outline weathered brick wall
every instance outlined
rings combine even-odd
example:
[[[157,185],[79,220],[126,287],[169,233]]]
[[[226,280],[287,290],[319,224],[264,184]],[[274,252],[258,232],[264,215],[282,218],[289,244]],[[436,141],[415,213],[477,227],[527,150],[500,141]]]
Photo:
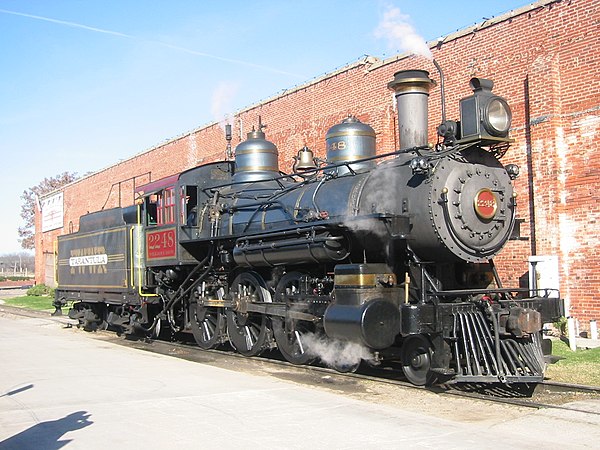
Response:
[[[521,166],[521,176],[515,181],[519,197],[519,217],[525,220],[521,230],[529,241],[510,241],[497,263],[503,277],[513,285],[528,274],[527,257],[532,254],[559,256],[562,295],[571,300],[572,314],[584,324],[591,319],[600,319],[600,252],[597,240],[600,216],[598,135],[600,131],[600,83],[598,79],[600,4],[595,0],[542,1],[486,23],[448,36],[431,51],[445,72],[447,117],[457,119],[459,99],[470,94],[469,79],[474,76],[494,79],[494,92],[507,98],[513,109],[513,144],[503,161]],[[281,170],[289,172],[294,154],[305,144],[319,156],[325,157],[325,135],[328,129],[352,113],[376,130],[378,153],[391,151],[398,146],[394,96],[386,87],[396,71],[415,68],[429,70],[434,78],[439,78],[431,61],[402,55],[385,61],[369,58],[237,113],[234,118],[234,147],[239,141],[242,128],[244,134],[257,124],[259,114],[266,125],[267,138],[279,147]],[[194,131],[70,185],[65,190],[65,226],[61,233],[78,228],[78,217],[85,212],[119,205],[119,180],[122,206],[133,202],[133,176],[137,186],[200,164],[224,158],[225,140],[220,125],[214,124]],[[36,268],[43,268],[43,255],[52,253],[56,232],[37,234]],[[430,140],[435,142],[435,128],[440,120],[439,85],[430,94]],[[37,278],[42,281],[45,275],[38,270]]]

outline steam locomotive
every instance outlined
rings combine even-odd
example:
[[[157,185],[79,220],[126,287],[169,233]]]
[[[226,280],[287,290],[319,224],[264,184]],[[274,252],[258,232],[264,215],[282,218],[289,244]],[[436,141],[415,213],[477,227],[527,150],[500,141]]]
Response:
[[[333,358],[332,365],[340,371],[355,370],[362,359],[372,362],[399,361],[408,380],[417,385],[445,382],[536,383],[543,379],[547,346],[542,336],[543,324],[560,317],[562,304],[556,292],[503,287],[493,260],[513,234],[517,202],[511,181],[518,176],[518,166],[499,162],[510,143],[511,110],[505,99],[492,93],[493,82],[478,77],[470,81],[473,93],[460,101],[460,121],[446,120],[444,109],[437,146],[427,145],[429,91],[434,83],[425,70],[398,71],[388,86],[396,93],[400,150],[376,155],[374,129],[351,116],[331,128],[326,135],[327,157],[321,161],[306,146],[297,153],[292,174],[279,172],[277,147],[267,140],[260,122],[235,149],[235,159],[203,165],[140,187],[138,205],[82,215],[78,232],[58,237],[56,308],[71,305],[69,315],[87,329],[110,327],[126,333],[162,334],[188,332],[203,350],[229,343],[241,355],[253,356],[276,347],[288,362],[306,365],[319,356],[316,343],[333,346],[340,355],[349,344],[364,350],[357,362]]]

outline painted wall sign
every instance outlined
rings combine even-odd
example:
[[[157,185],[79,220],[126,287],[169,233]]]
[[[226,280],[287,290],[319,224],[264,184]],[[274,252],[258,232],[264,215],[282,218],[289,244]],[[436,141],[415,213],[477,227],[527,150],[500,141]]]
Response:
[[[63,227],[64,221],[64,200],[63,191],[45,199],[40,201],[42,221],[42,232],[45,232]]]

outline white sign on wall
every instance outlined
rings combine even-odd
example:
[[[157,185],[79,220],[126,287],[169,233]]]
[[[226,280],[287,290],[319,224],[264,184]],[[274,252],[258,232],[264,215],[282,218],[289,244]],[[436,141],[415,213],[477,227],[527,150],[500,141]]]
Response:
[[[42,232],[45,232],[63,227],[64,210],[63,193],[61,192],[50,197],[45,198],[40,202],[42,217]]]
[[[554,255],[548,255],[546,256],[529,256],[529,263],[530,267],[529,274],[529,284],[531,289],[534,285],[534,281],[533,277],[535,276],[535,284],[539,290],[549,289],[548,296],[551,297],[558,297],[560,288],[559,265],[558,256]],[[532,290],[530,295],[546,295],[546,292],[534,292]]]

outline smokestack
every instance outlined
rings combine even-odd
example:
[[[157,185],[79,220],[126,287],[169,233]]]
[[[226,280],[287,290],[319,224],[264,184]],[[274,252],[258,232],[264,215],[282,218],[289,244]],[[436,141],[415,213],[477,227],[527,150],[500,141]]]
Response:
[[[429,92],[435,82],[429,78],[429,72],[422,70],[406,70],[395,73],[393,81],[388,84],[388,88],[394,90],[397,102],[399,137],[399,148],[404,149],[408,148],[426,146],[428,138],[428,100]]]

